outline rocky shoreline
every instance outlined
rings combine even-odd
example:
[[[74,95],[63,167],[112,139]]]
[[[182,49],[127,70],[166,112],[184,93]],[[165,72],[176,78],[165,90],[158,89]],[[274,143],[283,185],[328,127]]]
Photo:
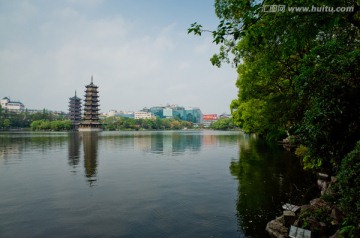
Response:
[[[283,213],[284,214],[267,223],[266,230],[271,237],[280,238],[284,238],[289,237],[290,226],[293,226],[303,228],[311,231],[311,237],[331,238],[335,238],[339,237],[339,233],[338,226],[343,218],[343,215],[337,207],[321,198],[315,198],[305,205],[300,206],[293,209],[284,209]],[[317,183],[322,195],[330,194],[332,185],[336,182],[336,177],[331,177],[326,174],[319,173]]]

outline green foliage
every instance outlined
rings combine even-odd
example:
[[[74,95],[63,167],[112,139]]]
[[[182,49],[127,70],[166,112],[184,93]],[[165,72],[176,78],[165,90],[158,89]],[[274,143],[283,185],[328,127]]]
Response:
[[[69,120],[56,121],[42,120],[34,120],[30,125],[31,130],[35,131],[42,130],[61,131],[67,131],[71,130],[72,126],[72,122]]]
[[[341,210],[347,215],[346,226],[357,226],[357,224],[360,224],[360,179],[359,175],[360,173],[360,140],[356,145],[354,149],[348,154],[342,162],[338,176],[338,192]],[[358,228],[357,230],[358,234],[360,231]]]
[[[299,216],[299,223],[301,228],[308,229],[312,231],[312,236],[316,237],[320,237],[321,231],[318,225],[313,225],[319,222],[323,222],[325,223],[327,228],[328,228],[327,232],[333,233],[333,229],[329,229],[332,227],[331,221],[332,223],[332,219],[330,216],[332,210],[330,206],[324,204],[320,206],[312,206],[306,209],[302,210]]]
[[[304,158],[308,153],[308,148],[306,146],[302,145],[300,145],[300,146],[296,148],[295,153],[295,155],[301,158]]]
[[[34,121],[41,120],[47,120],[51,121],[56,120],[64,120],[64,116],[60,115],[54,114],[44,109],[42,112],[30,113],[27,112],[27,110],[19,112],[14,112],[1,109],[0,110],[0,129],[23,128],[29,128],[31,123]],[[4,123],[6,119],[6,123],[4,125]]]
[[[3,125],[4,129],[8,129],[10,127],[11,123],[11,122],[8,118],[3,121]]]
[[[214,122],[210,125],[210,128],[216,130],[230,130],[235,128],[232,118],[222,118]]]
[[[295,135],[308,150],[303,157],[304,166],[308,168],[320,168],[328,170],[339,163],[360,138],[360,102],[358,98],[360,94],[360,36],[359,1],[335,0],[322,1],[320,5],[331,6],[354,6],[354,12],[340,12],[315,14],[285,11],[285,12],[270,13],[262,11],[262,5],[272,5],[273,2],[238,0],[215,0],[215,12],[220,19],[217,29],[211,32],[215,44],[220,44],[220,52],[211,58],[211,63],[219,67],[223,63],[233,63],[237,68],[239,77],[235,85],[239,88],[238,97],[230,105],[235,125],[240,126],[246,133],[256,133],[264,136],[269,140],[278,140],[290,135]],[[288,6],[319,6],[318,2],[314,0],[298,3],[291,0],[286,0],[280,4]],[[207,31],[198,22],[189,27],[189,33],[200,34]]]
[[[193,124],[190,122],[164,118],[164,119],[159,118],[153,119],[138,119],[128,118],[116,116],[111,116],[113,117],[108,117],[102,120],[101,121],[105,130],[115,131],[116,130],[166,130],[173,129],[175,130],[187,128],[192,128]]]
[[[351,224],[353,225],[347,225],[347,222],[344,222],[342,225],[341,229],[340,227],[340,238],[356,238],[360,236],[360,234],[359,229],[355,226],[357,225]]]

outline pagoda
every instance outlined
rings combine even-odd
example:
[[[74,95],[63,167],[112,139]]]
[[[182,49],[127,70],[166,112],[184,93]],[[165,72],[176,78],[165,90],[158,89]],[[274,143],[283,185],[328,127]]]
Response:
[[[101,125],[99,121],[99,111],[98,86],[94,85],[93,82],[93,77],[91,77],[91,83],[88,85],[86,85],[85,95],[84,106],[84,112],[82,120],[79,126],[79,131],[101,131]]]
[[[76,95],[76,91],[75,90],[75,96],[70,98],[69,99],[69,118],[72,122],[73,130],[77,130],[81,120],[81,99]]]

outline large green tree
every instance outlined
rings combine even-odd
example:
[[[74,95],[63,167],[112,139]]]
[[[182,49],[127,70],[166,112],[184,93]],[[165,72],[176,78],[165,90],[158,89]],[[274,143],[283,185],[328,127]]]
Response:
[[[291,135],[308,148],[306,156],[311,158],[310,163],[315,162],[325,168],[330,168],[338,163],[351,149],[360,138],[360,102],[359,98],[360,91],[359,64],[360,66],[359,32],[360,20],[359,1],[352,0],[302,1],[291,1],[215,0],[215,12],[220,20],[217,30],[211,31],[215,43],[220,45],[220,52],[210,59],[213,64],[220,67],[222,63],[231,63],[237,67],[238,77],[236,85],[239,89],[238,98],[231,103],[231,110],[235,123],[249,133],[258,133],[271,140],[277,140]],[[354,7],[348,12],[292,12],[289,7],[314,7],[312,6],[345,7]],[[193,23],[188,31],[199,35],[207,31],[199,23]],[[269,6],[280,6],[284,5],[285,9],[277,8],[277,12],[269,12]]]

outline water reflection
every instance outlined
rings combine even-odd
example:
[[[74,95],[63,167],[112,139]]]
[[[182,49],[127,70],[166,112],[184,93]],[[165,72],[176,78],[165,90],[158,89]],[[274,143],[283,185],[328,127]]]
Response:
[[[75,168],[79,165],[80,159],[80,144],[79,133],[77,132],[71,132],[70,134],[69,132],[68,151],[68,164],[74,168]],[[74,172],[76,172],[75,170]]]
[[[84,157],[84,161],[85,175],[90,186],[93,186],[97,180],[97,169],[98,163],[97,165],[98,147],[98,132],[81,132],[80,135],[82,137],[83,143]]]
[[[305,201],[302,188],[306,188],[306,184],[310,184],[310,176],[303,171],[297,159],[293,157],[287,152],[275,145],[270,145],[256,137],[244,135],[243,139],[239,141],[239,159],[231,161],[230,170],[231,174],[236,177],[239,182],[238,189],[238,198],[236,203],[239,228],[244,231],[246,236],[255,237],[267,237],[265,230],[266,223],[275,218],[275,216],[281,214],[281,204],[288,202],[296,204],[303,204]]]
[[[236,132],[194,131],[145,132],[57,133],[0,133],[0,186],[4,192],[0,204],[0,230],[0,237],[24,237],[32,231],[30,227],[41,227],[45,229],[35,237],[46,237],[56,233],[59,237],[85,237],[106,236],[129,237],[139,236],[154,237],[168,236],[179,237],[266,237],[264,230],[266,222],[279,214],[281,202],[292,202],[291,198],[303,198],[295,194],[305,180],[296,160],[291,160],[291,156],[277,147],[270,146],[258,139]],[[73,169],[77,174],[68,175]],[[100,171],[102,180],[98,180]]]
[[[163,133],[140,134],[134,134],[134,148],[141,151],[165,155],[170,155],[174,156],[183,154],[187,151],[195,152],[199,152],[203,146],[212,147],[217,146],[223,144],[227,144],[230,142],[236,143],[236,137],[222,136],[221,135],[207,134],[208,132],[201,133],[197,132],[196,133],[192,132],[161,132]]]

